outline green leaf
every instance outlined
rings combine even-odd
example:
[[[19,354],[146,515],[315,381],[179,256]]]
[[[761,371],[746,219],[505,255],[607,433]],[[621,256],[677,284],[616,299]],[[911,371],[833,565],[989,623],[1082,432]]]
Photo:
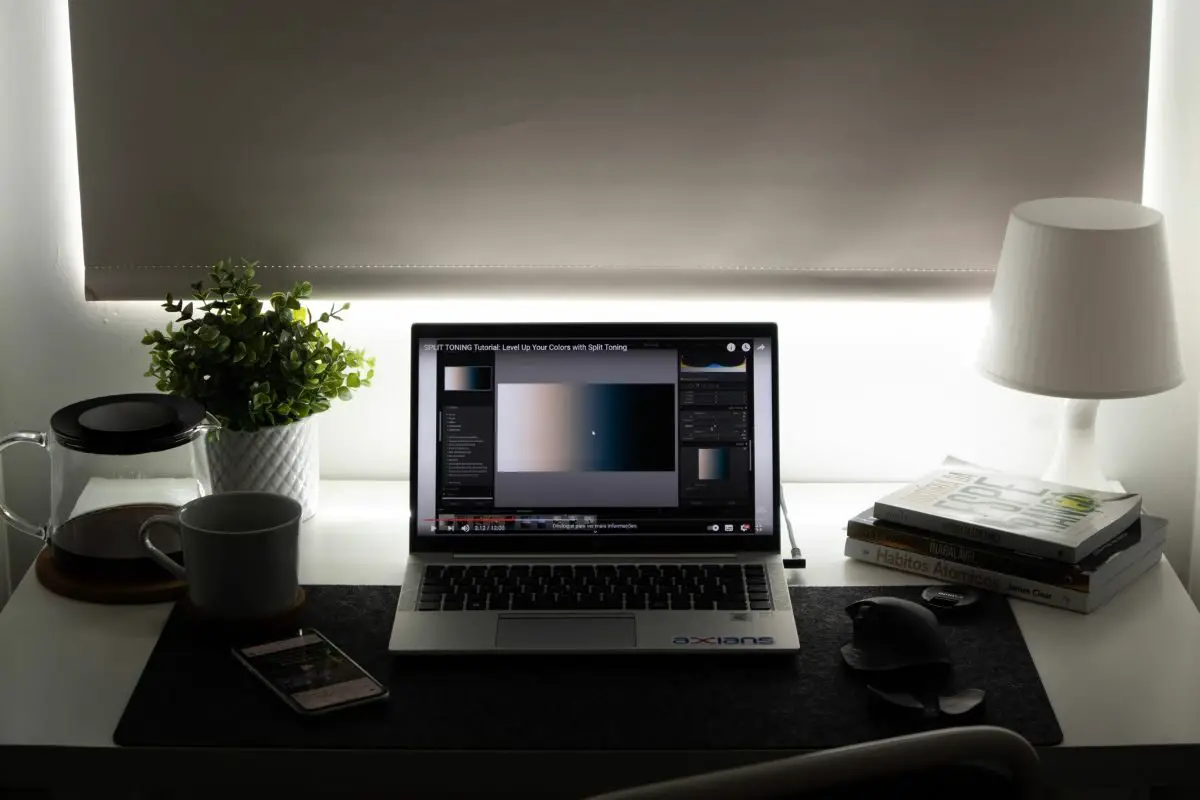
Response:
[[[176,300],[172,293],[162,306],[170,316],[164,331],[144,330],[139,340],[148,348],[148,368],[145,374],[159,390],[197,399],[230,430],[250,431],[327,411],[333,399],[350,399],[353,391],[369,385],[373,372],[358,369],[362,364],[374,364],[361,350],[351,349],[322,329],[351,304],[334,304],[318,316],[301,300],[311,296],[312,284],[299,280],[290,293],[274,292],[265,301],[258,294],[262,287],[253,281],[258,262],[232,258],[219,261],[209,269],[209,282],[190,283],[192,299]]]

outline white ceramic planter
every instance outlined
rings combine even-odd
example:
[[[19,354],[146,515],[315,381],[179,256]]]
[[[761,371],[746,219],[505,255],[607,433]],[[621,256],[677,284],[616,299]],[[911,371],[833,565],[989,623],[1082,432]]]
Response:
[[[250,433],[222,429],[216,439],[205,442],[209,473],[214,493],[233,491],[266,491],[293,497],[303,505],[303,520],[311,517],[318,511],[319,455],[316,418],[310,417],[287,425],[261,429]]]

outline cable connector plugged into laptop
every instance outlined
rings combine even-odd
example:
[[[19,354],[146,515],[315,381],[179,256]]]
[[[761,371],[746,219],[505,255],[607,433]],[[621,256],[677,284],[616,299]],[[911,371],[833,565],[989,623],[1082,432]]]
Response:
[[[788,511],[782,481],[779,486],[780,507],[786,528],[791,549],[791,557],[782,559],[785,569],[802,569],[806,567],[806,560],[802,555],[802,551],[797,545]]]

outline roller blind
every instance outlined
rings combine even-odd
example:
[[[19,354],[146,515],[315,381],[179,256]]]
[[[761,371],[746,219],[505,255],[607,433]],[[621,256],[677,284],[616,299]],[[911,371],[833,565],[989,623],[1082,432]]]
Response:
[[[204,266],[228,255],[258,259],[268,283],[306,275],[326,294],[381,294],[419,285],[519,281],[523,269],[562,283],[650,273],[698,280],[725,269],[744,279],[787,280],[787,276],[979,277],[993,270],[1010,206],[1030,198],[1070,194],[1140,200],[1149,54],[1151,0],[72,0],[70,10],[83,232],[90,298],[153,298],[198,278]]]

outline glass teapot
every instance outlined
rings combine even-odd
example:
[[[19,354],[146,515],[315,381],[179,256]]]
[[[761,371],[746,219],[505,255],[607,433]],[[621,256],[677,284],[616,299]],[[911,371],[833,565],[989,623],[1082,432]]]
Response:
[[[137,535],[142,521],[153,515],[174,512],[185,503],[212,490],[202,446],[191,445],[220,424],[194,400],[162,394],[127,394],[90,399],[62,408],[51,416],[49,433],[22,431],[0,438],[0,451],[19,443],[35,444],[48,451],[50,459],[50,518],[47,525],[33,524],[0,503],[0,513],[13,527],[47,542],[57,567],[66,574],[87,578],[133,581],[169,578],[166,572],[147,557]],[[177,533],[167,526],[159,526],[151,538],[159,548],[177,558],[182,548]]]

